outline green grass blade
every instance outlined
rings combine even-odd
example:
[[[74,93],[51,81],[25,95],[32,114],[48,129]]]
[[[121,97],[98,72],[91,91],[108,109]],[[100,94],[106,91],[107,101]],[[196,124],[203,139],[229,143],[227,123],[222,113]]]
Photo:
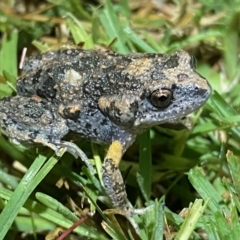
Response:
[[[162,202],[160,201],[155,200],[155,209],[156,219],[156,223],[154,229],[154,233],[153,240],[161,240],[163,239],[164,227],[164,206]]]
[[[227,159],[229,168],[235,189],[238,195],[239,197],[240,195],[240,165],[239,158],[235,157],[232,152],[228,151],[227,155]]]
[[[223,36],[224,49],[223,49],[225,65],[226,67],[225,69],[227,73],[228,77],[231,82],[236,76],[238,70],[239,72],[239,65],[238,67],[239,57],[238,52],[240,40],[239,39],[239,33],[240,32],[236,31],[236,26],[239,26],[239,21],[240,9],[239,7],[237,8],[232,8],[232,12],[229,14],[229,18],[224,27],[226,28],[226,32]]]
[[[150,131],[147,131],[141,135],[139,139],[140,140],[139,149],[139,155],[140,153],[139,160],[139,173],[137,179],[139,185],[144,197],[147,202],[150,200],[151,189],[152,173],[152,159],[151,148],[150,135]]]
[[[48,226],[48,230],[52,230],[52,226],[60,226],[67,229],[67,228],[71,227],[74,222],[73,220],[75,220],[76,216],[73,218],[71,215],[69,218],[69,210],[65,211],[64,214],[59,213],[57,209],[59,205],[61,205],[62,204],[55,200],[50,203],[54,205],[50,207],[52,208],[45,206],[49,203],[49,199],[44,198],[43,202],[48,202],[46,205],[44,205],[38,202],[34,201],[29,198],[28,199],[25,203],[23,207],[18,212],[25,216],[29,216],[30,212],[33,212],[37,214],[44,219],[46,219],[51,224]],[[92,239],[99,239],[104,240],[106,239],[104,235],[99,233],[96,233],[96,231],[94,227],[92,228],[84,223],[82,225],[74,229],[74,232],[79,234],[79,235],[88,237]],[[7,189],[1,188],[0,195],[0,197],[6,200],[9,200],[13,195],[13,193]],[[0,209],[4,207],[4,203],[3,205],[0,201]],[[40,225],[38,229],[42,229]]]
[[[74,15],[69,14],[69,15],[71,18],[72,19],[67,19],[67,23],[73,37],[75,44],[78,44],[82,42],[84,43],[84,47],[85,49],[89,49],[93,48],[93,41],[91,35],[88,34],[85,30],[80,21],[73,16]]]
[[[117,38],[117,40],[114,45],[120,53],[127,54],[129,51],[126,46],[126,38],[124,33],[121,27],[120,21],[117,16],[115,12],[112,4],[111,1],[107,0],[105,0],[105,8],[101,11],[99,11],[99,14],[100,20],[111,41],[116,38]]]
[[[2,183],[6,184],[12,188],[13,189],[14,189],[18,186],[18,182],[17,178],[5,172],[1,167],[0,165],[0,183]]]
[[[156,51],[150,46],[135,33],[133,31],[130,27],[128,21],[125,19],[123,19],[123,30],[125,34],[128,39],[142,50],[142,51],[147,52],[153,53]]]
[[[39,201],[40,202],[46,206],[58,212],[64,216],[67,219],[71,220],[72,222],[76,222],[78,219],[78,217],[74,214],[66,207],[58,201],[53,198],[52,197],[42,193],[38,192],[37,192],[35,196]]]
[[[210,200],[208,204],[209,207],[213,213],[221,213],[221,209],[218,207],[221,205],[219,205],[222,200],[221,196],[220,195],[217,191],[210,183],[203,174],[198,168],[193,168],[195,169],[191,169],[188,175],[189,179],[189,180],[193,186],[197,191],[202,198],[206,201]],[[225,212],[229,212],[228,209],[224,208]]]
[[[5,208],[3,210],[0,216],[0,226],[2,226],[2,228],[0,232],[0,239],[4,239],[4,237],[7,232],[12,224],[20,209],[23,205],[31,193],[32,191],[36,186],[36,184],[32,184],[32,182],[43,165],[46,160],[46,157],[39,155],[34,161],[30,168],[28,170],[16,189],[13,194]]]
[[[176,239],[182,240],[189,239],[199,219],[202,215],[209,201],[208,199],[203,205],[203,200],[201,199],[196,199],[194,203],[190,205],[185,219],[177,235],[176,234]]]
[[[4,70],[10,73],[11,73],[12,76],[16,78],[18,74],[17,73],[17,53],[18,35],[18,31],[13,31],[9,34],[11,35],[4,34],[3,38],[2,36],[2,41],[1,43],[2,45],[0,53],[0,75],[2,75],[2,71]]]

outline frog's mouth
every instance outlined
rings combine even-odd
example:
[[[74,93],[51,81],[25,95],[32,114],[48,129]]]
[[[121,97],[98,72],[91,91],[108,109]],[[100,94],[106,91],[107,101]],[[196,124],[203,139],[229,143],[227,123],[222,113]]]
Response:
[[[134,126],[137,127],[142,126],[143,128],[147,128],[158,125],[168,122],[173,119],[178,119],[183,117],[195,111],[204,105],[204,103],[208,100],[211,95],[211,87],[207,82],[207,86],[205,89],[197,87],[196,85],[190,85],[187,87],[175,87],[173,94],[173,98],[171,102],[168,107],[162,108],[153,108],[149,103],[145,102],[148,107],[140,108],[139,109],[138,115],[135,122],[134,121]]]

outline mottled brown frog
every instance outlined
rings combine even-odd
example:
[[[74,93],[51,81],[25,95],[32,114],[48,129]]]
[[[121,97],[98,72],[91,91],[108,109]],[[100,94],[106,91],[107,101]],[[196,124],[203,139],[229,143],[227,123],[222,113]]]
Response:
[[[67,135],[72,135],[101,144],[109,144],[109,148],[102,167],[102,179],[105,191],[117,213],[125,215],[138,230],[132,218],[132,214],[136,212],[127,200],[124,183],[118,167],[123,154],[134,141],[137,135],[154,126],[174,121],[185,116],[201,107],[207,100],[211,93],[211,88],[207,81],[195,71],[195,58],[184,51],[178,51],[170,55],[151,53],[137,53],[124,55],[107,50],[62,49],[41,54],[32,57],[27,60],[24,66],[25,75],[17,81],[17,96],[5,98],[0,101],[0,125],[8,137],[15,143],[40,143],[53,149],[58,154],[59,148],[64,147],[75,156],[80,156],[94,173],[93,167],[79,148],[73,143],[61,140]]]

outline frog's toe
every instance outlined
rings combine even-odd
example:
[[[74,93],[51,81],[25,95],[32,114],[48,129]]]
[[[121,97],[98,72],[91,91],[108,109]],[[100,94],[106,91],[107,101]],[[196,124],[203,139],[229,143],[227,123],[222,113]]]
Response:
[[[146,213],[149,209],[153,207],[154,206],[145,207],[147,208],[135,209],[135,208],[130,205],[132,204],[126,204],[125,206],[121,208],[109,209],[105,210],[104,213],[107,214],[118,214],[123,216],[126,217],[128,221],[129,221],[136,232],[138,235],[140,232],[140,230],[138,225],[133,216],[134,215],[142,215]]]

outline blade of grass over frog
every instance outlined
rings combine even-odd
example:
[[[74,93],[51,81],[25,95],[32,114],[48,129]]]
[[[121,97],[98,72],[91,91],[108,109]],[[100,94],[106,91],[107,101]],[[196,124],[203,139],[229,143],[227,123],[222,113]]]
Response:
[[[152,170],[152,157],[151,150],[150,135],[150,131],[147,131],[141,135],[139,139],[140,139],[139,150],[139,175],[140,175],[143,182],[141,185],[139,181],[138,183],[140,184],[140,188],[144,196],[146,202],[147,201],[148,202],[150,198],[151,190]],[[140,180],[139,178],[136,179]]]
[[[18,35],[18,31],[12,31],[9,33],[10,35],[5,34],[2,36],[1,45],[2,45],[0,53],[0,73],[1,75],[3,70],[4,70],[10,73],[11,73],[12,76],[16,78],[17,76],[17,49]]]
[[[200,170],[196,166],[195,168],[190,170],[188,176],[189,180],[198,193],[203,199],[204,201],[208,201],[206,200],[210,199],[208,206],[213,212],[214,213],[221,213],[222,209],[220,208],[223,207],[224,208],[224,212],[226,212],[226,214],[229,214],[229,209],[224,205],[225,206],[221,206],[222,199],[220,195],[214,188]]]
[[[179,231],[177,235],[176,234],[176,239],[181,240],[189,239],[200,217],[202,216],[205,209],[209,201],[209,199],[203,204],[203,200],[201,199],[196,199],[194,203],[189,206],[188,211],[183,223],[181,226]]]
[[[0,226],[4,226],[1,232],[0,233],[0,239],[5,236],[6,233],[10,227],[14,220],[19,210],[23,205],[32,192],[36,187],[49,172],[57,162],[58,158],[52,157],[47,161],[45,165],[44,164],[47,158],[45,156],[39,155],[33,162],[16,189],[13,194],[11,198],[6,206],[3,210],[0,216]],[[63,154],[65,150],[61,149],[61,154]]]
[[[28,198],[24,204],[20,211],[23,215],[28,215],[30,211],[36,213],[40,216],[54,224],[60,226],[64,228],[68,228],[72,225],[74,221],[70,220],[61,214],[54,210],[45,206],[38,202],[32,200]],[[86,225],[81,225],[81,227],[75,229],[74,232],[75,232],[83,236],[90,237],[88,238],[95,239],[99,239],[104,240],[106,239],[103,235],[98,232],[99,233],[96,233],[95,228],[86,227]],[[10,190],[2,188],[0,192],[0,197],[6,200],[9,200],[13,194]],[[1,231],[0,229],[0,233],[1,235]]]
[[[107,0],[105,0],[105,7],[104,9],[99,11],[99,14],[100,20],[108,35],[110,39],[111,40],[115,38],[117,38],[117,40],[115,44],[114,45],[120,53],[126,54],[129,53],[129,52],[126,46],[126,38],[124,33],[120,25],[120,22],[115,12],[112,4],[111,1]]]

